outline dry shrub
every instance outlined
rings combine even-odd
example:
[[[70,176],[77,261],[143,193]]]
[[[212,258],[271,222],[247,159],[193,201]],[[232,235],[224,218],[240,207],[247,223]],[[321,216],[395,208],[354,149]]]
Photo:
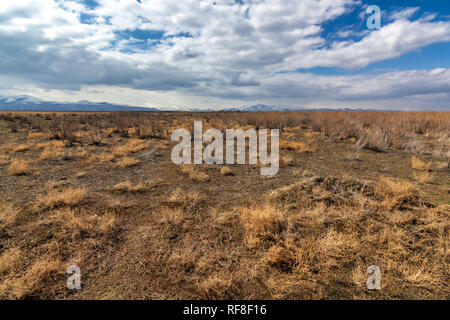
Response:
[[[104,131],[102,128],[96,127],[91,127],[88,131],[88,136],[90,140],[90,143],[94,145],[101,145],[104,138]]]
[[[84,201],[86,197],[87,190],[83,188],[68,188],[61,191],[51,191],[46,195],[38,196],[37,200],[38,206],[46,209],[51,208],[59,207],[64,205],[72,207],[78,205]]]
[[[414,153],[419,154],[424,152],[425,148],[425,144],[417,138],[413,136],[405,145],[405,149],[412,153]]]
[[[76,132],[78,129],[78,124],[73,121],[67,120],[53,120],[49,126],[50,133],[54,139],[61,140],[65,140],[66,145],[70,146],[74,143],[78,141],[78,137],[76,136]]]
[[[18,175],[16,176],[23,175],[28,175],[32,173],[32,169],[31,169],[28,161],[22,160],[14,160],[10,165],[8,169],[9,174],[14,175]]]
[[[222,174],[220,175],[227,176],[232,176],[233,174],[233,173],[230,167],[222,167],[220,173]]]
[[[125,157],[121,159],[117,162],[115,164],[116,167],[123,168],[131,167],[135,166],[140,163],[140,161],[134,158],[126,156],[127,157]]]
[[[431,167],[432,163],[432,161],[427,162],[423,161],[418,158],[414,156],[411,159],[411,164],[412,168],[417,170],[424,171],[429,171]]]
[[[366,131],[362,132],[359,139],[354,146],[355,150],[365,149],[377,152],[382,152],[387,151],[388,148],[396,145],[396,138],[395,133],[385,128],[384,129],[377,127]]]

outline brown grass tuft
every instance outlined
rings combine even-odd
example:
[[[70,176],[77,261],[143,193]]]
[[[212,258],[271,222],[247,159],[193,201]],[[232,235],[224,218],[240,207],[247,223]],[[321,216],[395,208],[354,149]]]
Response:
[[[418,158],[414,156],[411,158],[411,162],[412,168],[417,170],[424,171],[429,171],[432,164],[432,161],[427,162],[423,161]]]
[[[312,153],[316,151],[317,149],[316,145],[309,143],[300,142],[292,141],[281,140],[280,143],[280,149],[283,150],[290,150],[302,153]]]
[[[45,208],[53,208],[65,205],[73,207],[83,202],[84,199],[86,198],[87,190],[83,188],[70,188],[60,191],[51,191],[46,195],[38,196],[37,201],[39,206]]]
[[[245,207],[240,210],[241,221],[246,233],[246,243],[251,247],[256,247],[265,242],[272,242],[279,238],[280,234],[285,226],[286,222],[282,214],[273,206],[267,204],[263,206],[249,207],[251,208]]]
[[[377,183],[375,191],[382,201],[381,201],[380,205],[385,208],[389,210],[396,209],[407,209],[413,207],[417,207],[420,203],[420,194],[418,189],[413,183],[403,180],[396,180],[389,178],[382,178]]]
[[[14,175],[27,175],[32,173],[32,169],[30,168],[29,163],[28,161],[20,160],[14,160],[10,165],[8,169],[9,174]]]
[[[117,162],[115,164],[116,167],[123,168],[131,167],[135,166],[140,163],[140,161],[134,158],[126,156]]]

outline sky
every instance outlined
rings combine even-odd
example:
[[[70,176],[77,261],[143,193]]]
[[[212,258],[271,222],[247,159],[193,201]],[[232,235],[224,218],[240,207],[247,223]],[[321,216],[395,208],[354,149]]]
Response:
[[[367,108],[385,110],[450,110],[450,0],[376,1],[372,0],[56,0],[0,0],[0,95],[31,95],[45,100],[73,102],[83,100],[172,109],[183,108],[215,108],[247,106],[259,103],[287,107]],[[371,15],[365,11],[372,5],[378,5],[381,11],[381,29],[368,29],[367,21]]]

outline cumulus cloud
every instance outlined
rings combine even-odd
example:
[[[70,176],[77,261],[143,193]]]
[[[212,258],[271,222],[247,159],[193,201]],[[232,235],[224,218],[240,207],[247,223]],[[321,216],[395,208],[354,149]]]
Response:
[[[405,8],[391,14],[389,22],[377,31],[337,31],[334,43],[324,36],[324,25],[363,6],[360,0],[150,0],[98,0],[94,6],[85,1],[53,0],[2,0],[0,6],[0,76],[10,83],[10,90],[25,81],[36,88],[47,90],[75,91],[80,96],[90,88],[102,87],[101,94],[110,98],[107,87],[152,92],[149,96],[165,94],[169,105],[177,102],[183,97],[200,105],[216,101],[268,101],[282,99],[292,105],[298,103],[313,103],[320,100],[340,101],[398,99],[416,95],[436,95],[449,92],[449,69],[397,71],[391,73],[338,76],[295,72],[299,69],[318,67],[335,67],[347,69],[363,68],[373,63],[397,57],[433,43],[450,41],[450,21],[434,21],[435,16],[428,14],[413,21],[419,8]],[[135,100],[130,96],[129,104],[138,103],[145,106],[141,99]],[[360,39],[350,39],[353,34],[360,34]]]

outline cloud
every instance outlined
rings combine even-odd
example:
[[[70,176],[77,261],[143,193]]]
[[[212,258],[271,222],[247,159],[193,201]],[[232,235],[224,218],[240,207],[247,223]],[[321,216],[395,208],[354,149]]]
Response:
[[[200,104],[216,99],[243,101],[265,99],[290,99],[310,103],[325,98],[336,101],[395,99],[416,94],[431,95],[448,92],[448,70],[415,70],[374,75],[321,76],[310,73],[299,73],[294,70],[317,67],[362,68],[373,63],[397,57],[433,43],[450,41],[450,21],[434,21],[435,16],[428,14],[415,20],[409,20],[418,14],[418,8],[404,8],[391,14],[389,22],[378,31],[348,30],[337,31],[333,42],[324,36],[324,26],[331,21],[362,8],[361,1],[353,0],[183,0],[98,0],[95,6],[92,1],[42,0],[2,0],[0,6],[0,76],[10,82],[10,88],[25,82],[46,90],[69,90],[83,92],[88,88],[101,87],[104,95],[108,96],[106,88],[121,88],[165,93],[169,102],[172,96],[197,97]]]

